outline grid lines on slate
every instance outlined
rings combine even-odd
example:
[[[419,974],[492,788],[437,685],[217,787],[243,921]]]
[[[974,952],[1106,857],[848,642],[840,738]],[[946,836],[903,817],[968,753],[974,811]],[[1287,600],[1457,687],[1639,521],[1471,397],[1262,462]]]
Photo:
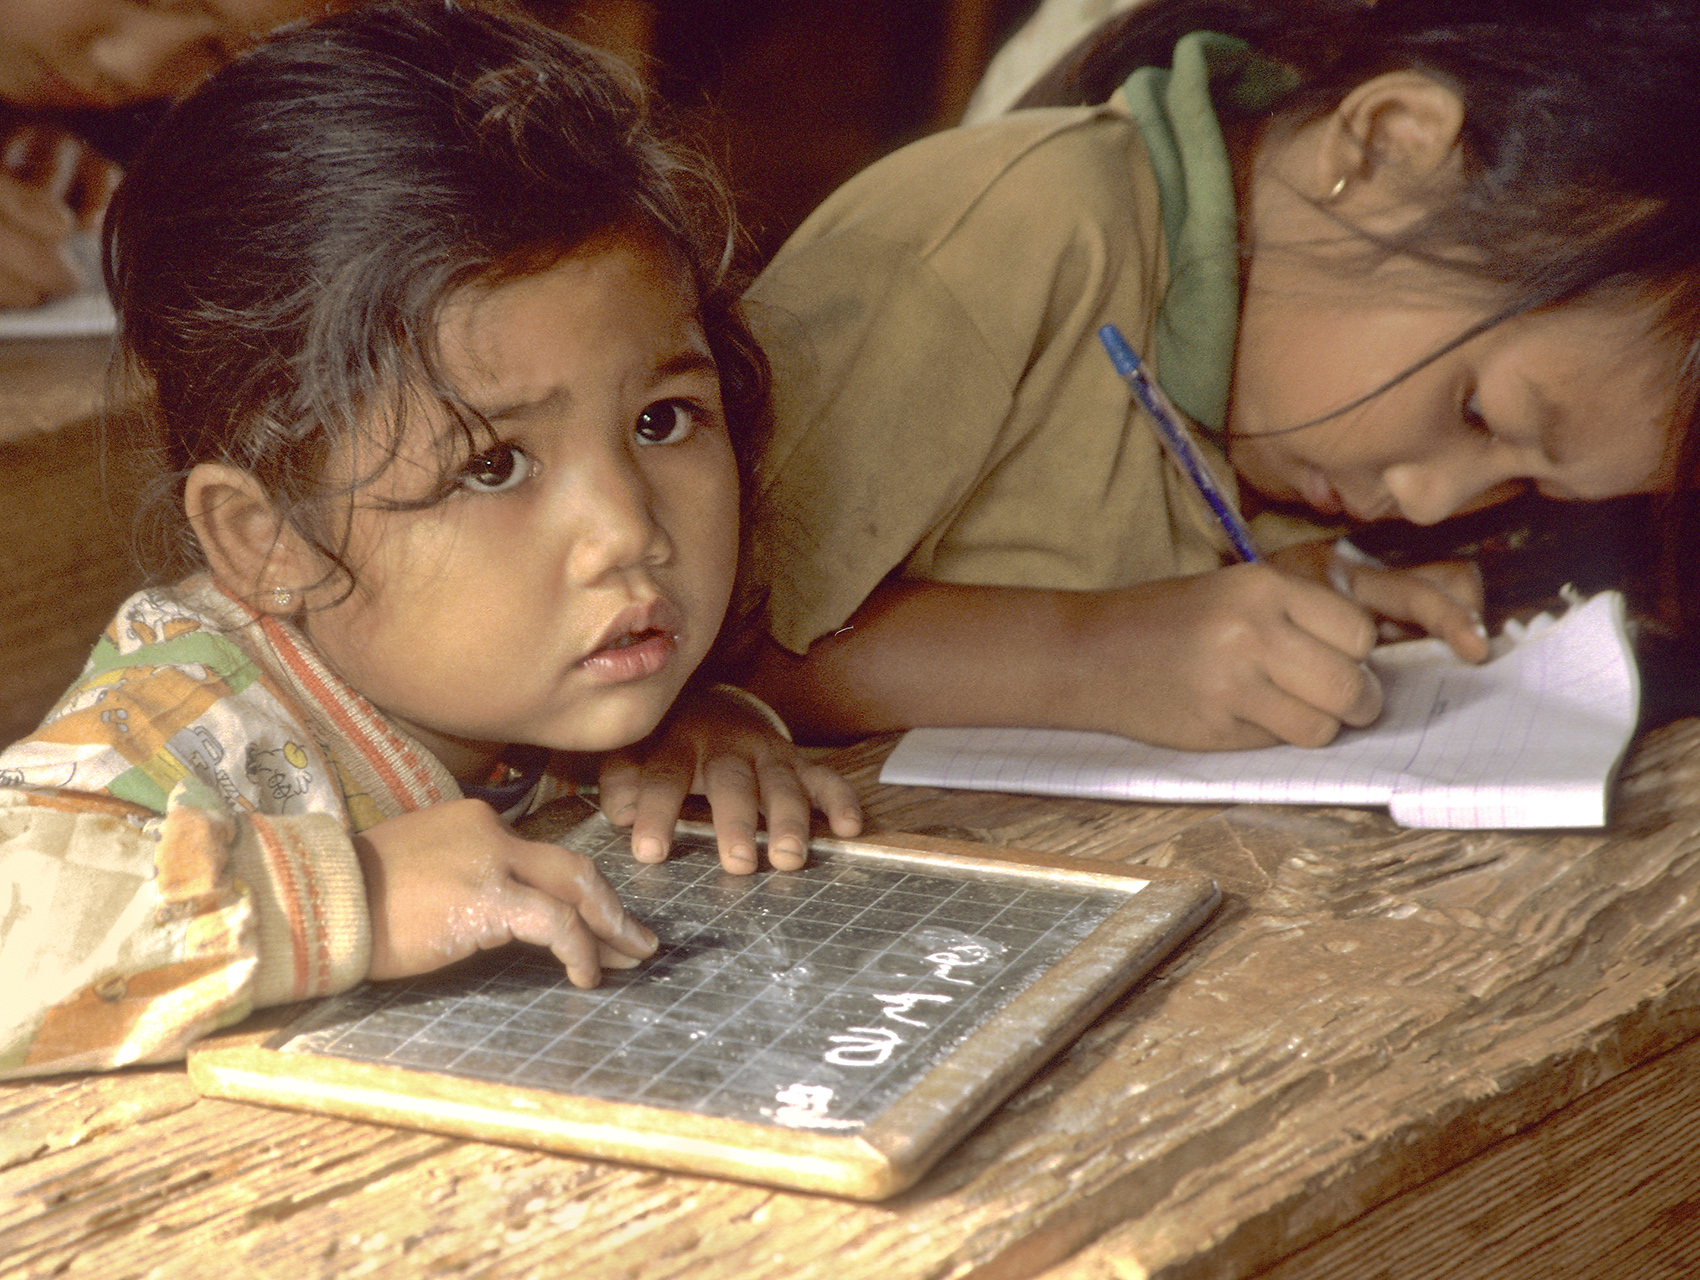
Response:
[[[706,840],[661,865],[639,865],[620,847],[593,851],[623,900],[662,940],[660,951],[637,970],[609,973],[595,991],[572,989],[552,955],[535,948],[508,948],[424,979],[358,988],[331,1020],[291,1042],[289,1048],[436,1071],[500,1083],[738,1119],[849,1129],[869,1121],[1114,911],[1126,897],[975,873],[953,875],[819,857],[804,872],[735,877],[722,873]],[[775,1117],[779,1095],[814,1099],[815,1113]]]

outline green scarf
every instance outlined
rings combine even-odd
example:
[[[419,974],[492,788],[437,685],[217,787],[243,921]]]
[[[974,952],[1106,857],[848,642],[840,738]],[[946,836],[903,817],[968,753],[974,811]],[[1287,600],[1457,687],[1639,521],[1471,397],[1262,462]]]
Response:
[[[1157,180],[1169,261],[1168,283],[1154,330],[1152,360],[1167,394],[1197,422],[1217,433],[1224,431],[1240,308],[1239,229],[1232,170],[1217,113],[1217,99],[1245,111],[1263,109],[1296,86],[1292,71],[1254,53],[1244,41],[1210,31],[1189,33],[1176,44],[1171,68],[1144,67],[1131,74],[1119,90],[1144,139]]]

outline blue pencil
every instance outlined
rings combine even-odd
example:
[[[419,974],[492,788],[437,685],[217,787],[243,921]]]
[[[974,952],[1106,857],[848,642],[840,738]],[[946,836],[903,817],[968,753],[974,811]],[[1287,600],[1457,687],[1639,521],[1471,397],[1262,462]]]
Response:
[[[1205,500],[1239,557],[1248,563],[1260,560],[1249,530],[1237,511],[1217,486],[1178,410],[1149,376],[1140,357],[1134,352],[1116,326],[1108,323],[1099,329],[1098,335],[1115,368],[1151,419],[1161,443]]]

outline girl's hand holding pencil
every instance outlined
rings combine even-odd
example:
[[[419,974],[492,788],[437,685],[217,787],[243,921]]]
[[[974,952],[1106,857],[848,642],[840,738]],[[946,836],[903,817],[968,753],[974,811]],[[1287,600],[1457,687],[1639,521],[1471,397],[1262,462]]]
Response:
[[[1118,677],[1106,689],[1124,725],[1113,730],[1152,743],[1202,750],[1245,749],[1283,742],[1312,747],[1328,744],[1343,726],[1361,727],[1372,723],[1382,711],[1382,688],[1364,661],[1376,642],[1376,626],[1364,610],[1326,586],[1288,574],[1266,563],[1246,563],[1194,576],[1159,580],[1117,592],[1089,593],[1104,652],[1122,655]]]

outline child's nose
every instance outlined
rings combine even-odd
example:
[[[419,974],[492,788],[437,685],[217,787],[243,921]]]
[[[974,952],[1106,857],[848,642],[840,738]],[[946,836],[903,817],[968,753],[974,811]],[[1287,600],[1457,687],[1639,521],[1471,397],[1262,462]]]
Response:
[[[1445,459],[1396,465],[1383,471],[1383,481],[1398,505],[1400,516],[1413,524],[1430,525],[1455,515],[1489,506],[1513,496],[1520,487],[1516,477],[1502,468],[1492,469],[1484,466],[1479,458]]]
[[[124,20],[94,37],[88,45],[88,58],[103,75],[137,98],[182,97],[203,78],[231,59],[238,50],[233,35],[206,15],[135,8]]]
[[[655,514],[654,494],[645,473],[628,454],[618,453],[605,458],[587,461],[579,468],[567,500],[571,508],[568,523],[573,541],[568,558],[573,581],[588,586],[609,575],[666,562],[672,552],[670,540]]]

